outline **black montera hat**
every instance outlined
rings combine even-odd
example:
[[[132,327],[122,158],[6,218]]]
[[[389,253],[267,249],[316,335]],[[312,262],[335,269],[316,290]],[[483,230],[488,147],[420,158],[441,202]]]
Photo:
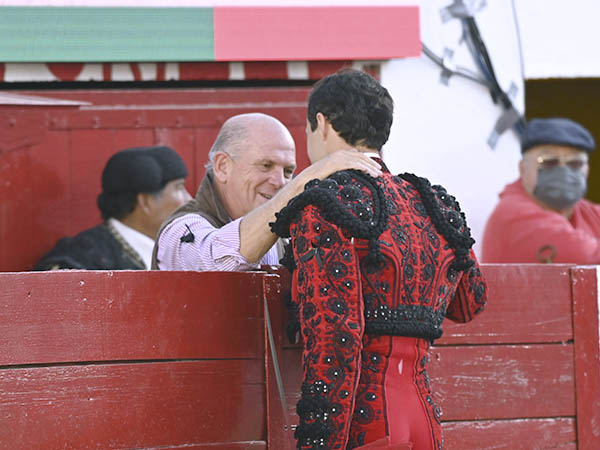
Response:
[[[595,143],[594,139],[588,130],[580,124],[567,118],[550,118],[548,119],[534,119],[529,121],[523,134],[521,141],[521,151],[523,153],[535,146],[549,144],[571,147],[590,152],[595,151]]]
[[[152,192],[160,191],[170,181],[180,178],[186,178],[188,174],[187,167],[179,155],[171,148],[164,146],[154,146],[150,147],[139,147],[122,150],[111,157],[108,161],[102,173],[102,189],[105,194]]]

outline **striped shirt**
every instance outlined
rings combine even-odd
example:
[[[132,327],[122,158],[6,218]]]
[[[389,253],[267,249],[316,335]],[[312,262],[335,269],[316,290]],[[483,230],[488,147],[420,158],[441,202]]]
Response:
[[[273,246],[258,263],[249,263],[240,252],[240,226],[241,218],[233,221],[220,228],[215,228],[202,216],[195,214],[187,214],[174,220],[163,230],[157,242],[158,248],[157,253],[158,267],[162,270],[211,271],[240,271],[256,269],[262,264],[278,265],[277,245]],[[194,235],[193,242],[182,242],[181,238],[191,233]]]

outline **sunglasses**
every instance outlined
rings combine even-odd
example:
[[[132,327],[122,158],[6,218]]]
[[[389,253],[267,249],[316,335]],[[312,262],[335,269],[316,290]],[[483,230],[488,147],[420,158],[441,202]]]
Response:
[[[536,160],[540,168],[546,169],[550,169],[565,165],[569,167],[574,170],[580,170],[585,167],[588,163],[587,159],[577,157],[573,158],[561,157],[551,156],[553,157],[547,157],[539,156]]]

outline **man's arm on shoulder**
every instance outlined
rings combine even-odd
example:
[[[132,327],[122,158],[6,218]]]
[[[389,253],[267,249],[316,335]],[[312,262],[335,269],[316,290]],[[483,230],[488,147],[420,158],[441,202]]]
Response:
[[[163,230],[157,241],[158,248],[157,255],[159,269],[164,270],[222,271],[230,271],[245,270],[254,268],[240,252],[240,219],[231,222],[220,228],[215,228],[205,219],[201,216],[196,214],[188,214],[176,219]]]
[[[269,223],[275,221],[275,213],[281,210],[293,198],[302,192],[306,183],[313,179],[323,179],[339,170],[353,169],[360,170],[376,177],[381,176],[380,165],[367,156],[355,150],[340,150],[318,161],[301,172],[278,192],[274,197],[242,218],[240,226],[240,252],[248,261],[255,262],[261,258],[275,242],[278,237],[270,231]]]

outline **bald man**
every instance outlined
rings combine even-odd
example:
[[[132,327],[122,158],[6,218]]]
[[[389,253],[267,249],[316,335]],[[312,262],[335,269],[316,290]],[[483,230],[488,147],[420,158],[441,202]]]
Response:
[[[195,198],[179,209],[164,222],[157,237],[153,258],[153,268],[163,270],[232,271],[253,269],[263,264],[278,264],[279,257],[276,246],[277,236],[272,233],[268,224],[275,220],[275,213],[282,209],[290,199],[302,192],[306,183],[314,179],[323,179],[339,170],[357,169],[378,177],[381,173],[379,164],[356,150],[343,150],[335,153],[302,171],[293,178],[296,167],[295,143],[288,129],[276,118],[260,113],[250,113],[231,117],[223,125],[209,153],[209,160],[206,165],[207,173],[201,183]]]

